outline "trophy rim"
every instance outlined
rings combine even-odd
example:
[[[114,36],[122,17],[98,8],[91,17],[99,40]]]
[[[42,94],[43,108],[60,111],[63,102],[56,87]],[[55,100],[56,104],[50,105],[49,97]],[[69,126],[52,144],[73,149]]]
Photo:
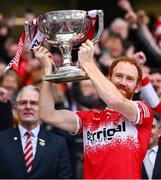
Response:
[[[54,76],[57,74],[49,74],[51,75],[47,75],[42,77],[42,80],[47,81],[49,81],[53,83],[61,83],[72,82],[76,82],[82,80],[86,80],[90,78],[86,75],[87,76],[85,76],[78,74],[74,76],[70,75],[66,75],[66,76],[60,78],[59,76]]]
[[[50,14],[54,12],[56,13],[57,12],[82,12],[86,13],[86,11],[84,10],[70,9],[64,10],[66,9],[63,9],[61,10],[49,11],[42,14],[43,15],[41,16]]]

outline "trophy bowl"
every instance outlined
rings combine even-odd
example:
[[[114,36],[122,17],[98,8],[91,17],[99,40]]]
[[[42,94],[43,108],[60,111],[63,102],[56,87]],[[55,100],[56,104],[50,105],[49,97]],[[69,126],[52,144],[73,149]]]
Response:
[[[77,81],[85,79],[88,79],[88,75],[82,74],[82,68],[78,67],[72,63],[72,58],[71,53],[73,48],[85,41],[87,39],[92,40],[95,44],[99,39],[103,30],[103,10],[82,11],[84,10],[61,10],[59,11],[53,11],[45,13],[39,16],[38,23],[38,30],[45,35],[47,43],[52,46],[59,48],[61,52],[63,60],[63,63],[61,67],[55,68],[52,74],[43,77],[44,80],[51,81],[55,83],[67,82],[72,81]],[[98,28],[98,32],[96,33],[95,27],[97,23]]]

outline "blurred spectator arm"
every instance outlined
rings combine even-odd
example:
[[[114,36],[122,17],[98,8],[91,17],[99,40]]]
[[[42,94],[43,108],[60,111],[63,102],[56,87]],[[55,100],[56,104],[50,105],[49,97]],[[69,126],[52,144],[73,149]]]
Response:
[[[151,67],[157,68],[161,68],[161,54],[159,54],[155,47],[152,45],[150,39],[146,36],[147,32],[145,35],[143,30],[139,25],[138,27],[137,21],[133,18],[135,18],[134,16],[131,12],[126,14],[125,18],[129,24],[130,26],[129,34],[129,38],[134,44],[137,49],[137,50],[141,51],[140,50],[144,52],[147,58],[147,64]]]
[[[120,8],[126,11],[125,19],[128,23],[130,28],[129,35],[129,40],[131,40],[137,48],[138,51],[143,51],[148,59],[147,62],[151,67],[161,68],[161,53],[152,35],[144,21],[145,13],[144,11],[138,11],[138,13],[136,14],[128,0],[119,0],[118,5]]]
[[[146,14],[144,10],[141,10],[137,11],[137,22],[144,35],[148,41],[149,41],[151,45],[155,50],[157,53],[161,55],[161,50],[160,50],[158,45],[157,44],[155,39],[154,38],[154,37],[150,31],[148,27],[146,21],[145,23],[146,19],[145,21],[147,15]]]

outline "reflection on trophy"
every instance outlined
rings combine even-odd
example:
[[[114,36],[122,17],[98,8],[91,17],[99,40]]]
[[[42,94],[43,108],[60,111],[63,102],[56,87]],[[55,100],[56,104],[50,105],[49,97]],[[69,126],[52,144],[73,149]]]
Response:
[[[61,10],[59,11],[54,11],[48,12],[40,16],[38,20],[38,29],[41,33],[45,35],[46,39],[50,46],[53,46],[59,48],[61,52],[63,60],[62,66],[57,68],[49,75],[43,77],[44,80],[53,81],[51,82],[57,83],[82,80],[88,78],[87,75],[83,75],[82,72],[83,72],[81,68],[76,66],[72,63],[72,59],[71,55],[72,49],[79,45],[87,39],[91,39],[95,44],[99,39],[102,33],[104,24],[103,23],[103,10],[82,11],[84,10]],[[96,26],[97,28],[97,33],[96,30]]]

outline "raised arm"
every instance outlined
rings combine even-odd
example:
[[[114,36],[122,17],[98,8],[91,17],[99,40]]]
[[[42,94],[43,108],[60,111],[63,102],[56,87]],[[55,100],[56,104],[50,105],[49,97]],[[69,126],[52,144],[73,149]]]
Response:
[[[137,116],[137,110],[134,104],[131,100],[129,100],[122,95],[113,83],[108,80],[100,71],[96,65],[94,64],[93,57],[94,50],[92,42],[88,40],[87,42],[82,44],[78,53],[79,58],[78,59],[81,65],[86,72],[93,83],[98,93],[101,98],[109,107],[122,114],[133,122],[136,122]]]
[[[40,93],[39,110],[41,120],[46,123],[51,125],[62,129],[72,133],[75,133],[77,126],[76,116],[72,111],[66,110],[57,110],[55,109],[54,94],[53,90],[52,83],[51,83],[47,81],[43,81],[41,87]],[[34,52],[35,56],[39,59],[42,65],[44,75],[50,75],[52,71],[52,64],[53,59],[52,58],[52,54],[45,48],[41,46],[34,48]]]

